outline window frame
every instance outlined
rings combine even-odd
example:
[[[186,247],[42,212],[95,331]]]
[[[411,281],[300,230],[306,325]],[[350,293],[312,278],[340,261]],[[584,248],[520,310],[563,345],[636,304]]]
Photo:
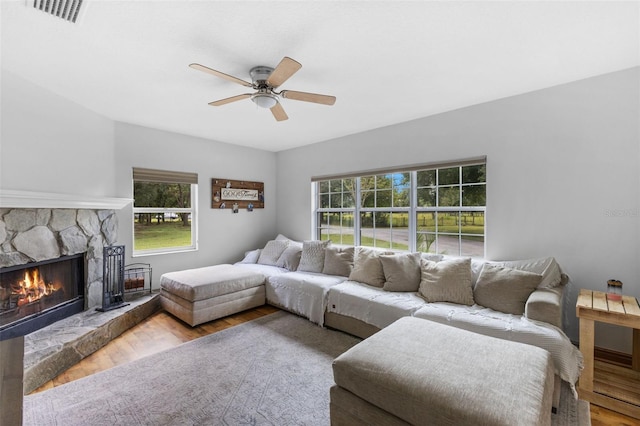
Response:
[[[362,213],[371,212],[381,212],[393,214],[399,212],[408,214],[408,251],[414,252],[418,250],[418,234],[419,230],[418,221],[420,213],[435,213],[436,219],[439,214],[458,213],[457,225],[459,230],[455,233],[438,231],[438,219],[434,231],[423,233],[435,235],[435,245],[429,253],[440,253],[440,242],[438,236],[457,236],[458,242],[458,253],[443,253],[459,256],[478,256],[466,254],[464,247],[465,236],[478,237],[482,238],[482,257],[486,256],[486,187],[487,183],[486,174],[486,157],[479,157],[471,159],[400,167],[392,169],[360,172],[356,172],[341,176],[319,177],[312,177],[312,239],[328,239],[326,231],[332,228],[321,223],[320,218],[323,213],[348,213],[353,215],[353,246],[362,245]],[[382,175],[409,173],[409,207],[394,207],[392,201],[392,207],[362,207],[361,196],[362,192],[361,178]],[[354,207],[350,208],[341,207],[323,208],[320,204],[320,188],[321,182],[341,179],[355,179],[356,194]],[[418,206],[418,189],[429,186],[418,186],[417,175],[419,171],[435,170],[436,181],[432,186],[435,192],[435,206]],[[484,206],[464,206],[464,187],[484,185]],[[464,224],[461,219],[464,213],[481,213],[483,230],[481,234],[464,232]],[[485,166],[484,182],[464,182],[463,168],[469,166],[480,166]],[[441,188],[458,188],[458,206],[440,206],[440,192]],[[439,185],[439,170],[458,167],[458,183],[454,184]],[[374,243],[369,247],[377,247],[389,250],[403,250],[394,247],[393,234],[393,220],[390,220],[389,233],[389,245],[376,246],[375,239],[375,226],[373,227]],[[337,244],[344,244],[343,241],[333,242]],[[372,191],[376,191],[376,185]]]
[[[190,184],[190,207],[186,208],[174,207],[135,207],[135,198],[132,204],[132,257],[136,257],[186,252],[198,250],[198,179],[197,174],[150,169],[137,168],[133,167],[132,190],[132,195],[135,197],[135,183],[140,182],[162,184]],[[135,234],[136,216],[139,214],[149,214],[164,214],[173,213],[177,215],[184,214],[190,214],[191,245],[185,246],[172,246],[153,249],[137,250],[135,248],[136,237]]]

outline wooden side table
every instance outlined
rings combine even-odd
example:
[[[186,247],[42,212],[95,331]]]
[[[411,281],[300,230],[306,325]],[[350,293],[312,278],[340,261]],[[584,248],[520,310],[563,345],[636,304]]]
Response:
[[[576,314],[580,322],[580,347],[584,360],[584,369],[579,380],[578,391],[581,398],[595,404],[635,418],[640,420],[640,306],[635,298],[628,296],[623,296],[621,301],[614,301],[608,300],[604,292],[581,289],[576,306]],[[603,362],[598,361],[598,370],[603,372],[594,376],[594,325],[595,321],[633,328],[632,363],[632,368],[627,368]]]

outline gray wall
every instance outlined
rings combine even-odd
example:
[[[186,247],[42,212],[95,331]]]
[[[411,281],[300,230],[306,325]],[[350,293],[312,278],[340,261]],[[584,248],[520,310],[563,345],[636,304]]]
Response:
[[[640,297],[640,133],[640,67],[626,70],[375,130],[278,153],[278,204],[287,208],[278,210],[278,231],[293,238],[306,240],[311,234],[311,192],[310,177],[314,176],[425,162],[449,160],[487,155],[487,258],[492,259],[518,259],[542,256],[555,256],[572,281],[565,303],[565,324],[570,337],[577,341],[578,333],[575,304],[579,288],[604,289],[608,277],[623,280],[625,293]],[[630,352],[630,330],[600,326],[595,337],[600,346]]]
[[[1,104],[0,174],[0,187],[7,189],[65,193],[101,197],[114,197],[118,195],[115,187],[114,122],[7,71],[2,69]],[[92,179],[85,179],[87,175],[96,176]]]

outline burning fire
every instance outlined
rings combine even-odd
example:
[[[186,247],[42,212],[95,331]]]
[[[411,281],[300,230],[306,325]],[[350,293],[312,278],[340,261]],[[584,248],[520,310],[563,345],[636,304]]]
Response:
[[[16,305],[21,306],[33,302],[43,297],[50,295],[58,289],[53,283],[45,283],[43,279],[40,276],[38,268],[34,269],[26,270],[24,275],[24,279],[12,285],[12,293],[20,296]]]

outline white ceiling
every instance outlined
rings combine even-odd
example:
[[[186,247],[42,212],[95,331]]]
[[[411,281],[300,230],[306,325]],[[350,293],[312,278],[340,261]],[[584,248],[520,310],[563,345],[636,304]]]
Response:
[[[72,24],[32,8],[33,0],[2,1],[1,67],[111,119],[236,144],[274,151],[305,145],[622,69],[640,65],[640,2],[585,1],[491,2],[427,1],[423,2],[303,1],[87,1],[79,23]],[[256,65],[274,66],[286,55],[302,63],[302,69],[279,88],[335,95],[338,102],[332,107],[285,99],[281,102],[290,120],[276,123],[271,113],[245,100],[219,107],[210,107],[207,102],[247,92],[247,88],[187,67],[194,61],[249,81],[248,69]]]

